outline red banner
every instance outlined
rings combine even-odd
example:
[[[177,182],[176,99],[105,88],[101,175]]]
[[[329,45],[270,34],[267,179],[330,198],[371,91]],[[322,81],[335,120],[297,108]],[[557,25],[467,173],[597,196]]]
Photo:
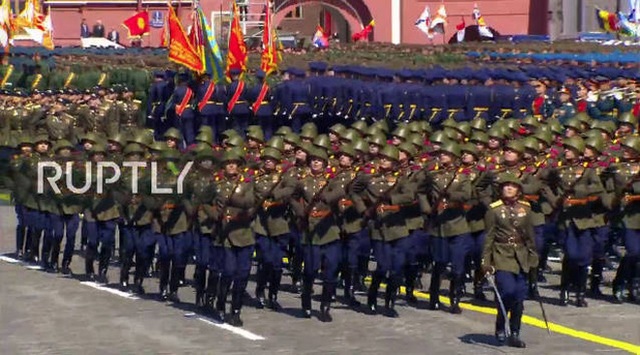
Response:
[[[267,75],[277,70],[277,59],[275,43],[274,32],[271,27],[271,11],[269,5],[269,1],[267,0],[267,4],[265,7],[265,15],[263,35],[262,41],[263,45],[263,51],[261,57],[261,65],[260,67]]]
[[[231,25],[231,31],[228,44],[227,64],[226,73],[228,78],[231,79],[230,70],[233,69],[238,69],[243,72],[246,71],[247,54],[247,50],[243,35],[242,29],[240,25],[240,21],[238,9],[236,2],[234,0],[233,7],[233,19]]]
[[[138,13],[127,19],[123,22],[123,26],[127,29],[129,37],[141,36],[149,33],[150,29],[149,20],[149,14],[146,10]]]
[[[367,40],[369,36],[369,34],[373,31],[373,27],[375,26],[375,23],[373,19],[366,27],[359,32],[352,35],[352,41]]]
[[[204,66],[200,57],[191,44],[172,6],[169,6],[168,27],[169,33],[168,56],[169,60],[182,65],[189,69],[200,73],[204,71]]]

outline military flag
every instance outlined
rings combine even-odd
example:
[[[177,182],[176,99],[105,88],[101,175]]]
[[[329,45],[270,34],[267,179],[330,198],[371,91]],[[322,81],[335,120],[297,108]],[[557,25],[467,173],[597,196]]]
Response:
[[[27,0],[25,4],[25,8],[16,16],[15,20],[15,24],[17,28],[24,28],[22,29],[30,28],[37,29],[45,32],[44,23],[43,25],[45,16],[41,13],[41,7],[38,0]]]
[[[629,17],[619,11],[618,15],[617,22],[618,29],[621,35],[636,37],[640,37],[640,24],[636,22],[631,21]]]
[[[596,8],[596,18],[598,22],[600,28],[606,32],[618,32],[618,18],[616,14],[603,10]]]
[[[318,48],[328,48],[329,46],[329,42],[327,37],[323,29],[320,25],[317,25],[315,34],[314,35],[312,41],[313,45]]]
[[[12,26],[11,21],[12,21],[10,5],[9,0],[2,0],[0,7],[0,43],[3,47],[8,48],[10,39],[12,38]]]
[[[463,42],[465,37],[466,31],[466,24],[463,16],[461,19],[461,24],[460,22],[457,26],[456,24],[457,36],[457,41],[459,42]]]
[[[204,66],[199,55],[193,47],[186,34],[171,4],[169,4],[169,15],[167,20],[168,24],[168,56],[169,60],[182,65],[191,70],[201,73],[204,71]]]
[[[233,1],[233,17],[231,25],[228,46],[226,73],[229,80],[231,78],[230,73],[230,69],[238,69],[243,72],[246,71],[247,54],[247,50],[242,29],[240,25],[240,20],[237,2]]]
[[[271,12],[269,4],[269,0],[267,0],[263,30],[263,36],[262,41],[263,49],[261,57],[261,64],[260,68],[268,75],[278,69],[278,58],[276,45],[275,32],[271,25]]]
[[[486,24],[486,23],[481,13],[477,4],[474,4],[473,15],[473,17],[478,27],[478,31],[480,35],[480,36],[484,37],[493,38],[493,34]]]
[[[424,33],[429,39],[433,39],[434,36],[432,31],[431,30],[431,20],[430,7],[426,4],[425,8],[418,19],[416,20],[415,25],[418,29]]]
[[[370,20],[372,21],[359,32],[352,35],[352,40],[354,41],[365,40],[370,36],[368,35],[372,32],[375,25],[375,20]]]
[[[431,23],[430,28],[432,32],[444,34],[445,30],[445,27],[447,23],[447,15],[446,11],[445,6],[444,4],[441,4],[435,16],[432,20]]]
[[[149,15],[148,11],[141,11],[123,21],[122,25],[127,29],[129,38],[142,36],[149,33],[150,29],[149,19]]]
[[[192,14],[192,23],[189,34],[189,38],[191,43],[198,54],[204,66],[204,72],[210,74],[215,83],[223,80],[222,56],[218,45],[214,35],[209,26],[205,15],[199,4],[197,4]]]

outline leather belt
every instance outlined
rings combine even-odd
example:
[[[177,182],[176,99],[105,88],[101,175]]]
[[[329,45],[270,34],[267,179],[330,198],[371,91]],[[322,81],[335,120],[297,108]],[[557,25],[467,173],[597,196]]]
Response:
[[[640,201],[640,195],[625,195],[622,200],[623,200],[623,202],[627,204]]]
[[[503,238],[497,238],[495,239],[495,243],[502,244],[506,244],[515,246],[520,245],[525,245],[524,239],[519,235],[513,235]]]
[[[161,207],[165,210],[172,210],[176,208],[177,206],[176,204],[166,203]]]
[[[354,204],[352,200],[346,199],[342,199],[338,202],[339,204],[339,206],[343,208],[347,208],[353,206]]]
[[[233,215],[227,214],[223,216],[224,221],[228,222],[235,221],[240,222],[244,221],[248,221],[249,217],[246,213],[238,213],[240,214]]]
[[[437,205],[437,209],[438,211],[442,211],[448,209],[455,209],[464,208],[464,205],[458,202],[451,202],[444,200],[446,201],[440,201]]]
[[[271,201],[265,200],[262,205],[263,209],[266,210],[272,207],[281,206],[285,204],[282,202]]]
[[[588,196],[590,197],[582,198],[569,198],[565,199],[564,204],[565,207],[580,206],[586,205],[591,202],[597,201],[600,198],[597,196]]]
[[[324,218],[332,214],[332,211],[330,210],[318,210],[314,209],[309,213],[309,217],[319,219]]]
[[[399,205],[390,205],[380,204],[376,209],[379,214],[381,214],[385,212],[398,212],[401,210],[401,206]]]
[[[540,198],[540,196],[538,195],[524,195],[525,200],[532,202],[538,202]]]

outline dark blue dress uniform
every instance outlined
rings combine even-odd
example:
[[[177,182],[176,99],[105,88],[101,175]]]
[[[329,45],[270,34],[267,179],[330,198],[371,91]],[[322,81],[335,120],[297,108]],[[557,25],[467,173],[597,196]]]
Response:
[[[271,90],[266,80],[264,72],[260,70],[256,73],[256,77],[259,79],[258,83],[249,89],[248,96],[252,104],[251,107],[256,121],[255,123],[261,126],[265,135],[265,139],[270,139],[273,133],[275,124],[274,119],[274,111],[272,101],[273,99]]]
[[[429,103],[429,107],[425,112],[428,122],[433,126],[437,126],[448,117],[448,104],[446,90],[446,85],[432,85],[430,90],[425,94]]]
[[[169,99],[171,92],[168,84],[164,77],[165,73],[161,72],[155,72],[154,76],[156,80],[152,83],[149,92],[149,98],[147,104],[147,126],[154,129],[156,135],[156,139],[160,138],[168,128],[168,125],[162,120],[165,115],[166,104]]]
[[[489,114],[495,110],[492,100],[492,96],[493,92],[492,87],[480,85],[469,86],[468,91],[469,99],[472,112],[470,113],[471,119],[477,118],[481,118],[485,120],[485,121],[489,121],[490,117]]]
[[[241,72],[237,69],[232,69],[231,73],[233,80],[228,87],[226,100],[228,113],[230,118],[230,128],[234,129],[243,136],[249,123],[251,113],[248,98],[248,89],[244,83],[245,82],[240,81],[238,77]]]
[[[211,126],[213,135],[214,142],[219,142],[219,134],[226,129],[226,120],[227,112],[226,110],[227,86],[214,83],[208,78],[201,83],[200,83],[196,91],[196,100],[200,125]]]
[[[524,117],[520,111],[521,109],[525,108],[522,104],[518,102],[518,94],[514,88],[508,85],[497,84],[492,86],[492,103],[490,113],[487,122],[495,122],[496,120],[522,116]]]
[[[193,108],[194,92],[188,85],[187,81],[188,77],[187,74],[180,74],[180,82],[179,86],[175,88],[172,101],[169,109],[176,112],[175,113],[177,121],[176,123],[184,138],[187,147],[195,142],[195,112]]]
[[[286,90],[283,99],[283,105],[288,116],[286,117],[289,121],[292,129],[296,133],[300,131],[301,126],[309,120],[312,114],[310,103],[311,101],[311,92],[310,85],[303,79],[305,75],[304,71],[295,69],[293,72],[296,78],[288,81],[286,84]]]
[[[447,118],[453,118],[457,113],[458,121],[468,121],[472,119],[475,114],[472,103],[469,99],[468,91],[466,85],[459,85],[454,85],[446,86],[447,110]]]

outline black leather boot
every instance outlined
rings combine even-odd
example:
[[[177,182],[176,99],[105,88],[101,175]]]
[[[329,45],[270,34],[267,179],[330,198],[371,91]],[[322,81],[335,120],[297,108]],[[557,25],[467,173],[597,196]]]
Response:
[[[373,315],[377,314],[377,303],[378,291],[381,281],[381,277],[378,273],[374,273],[372,277],[371,283],[369,287],[367,298],[367,313]]]
[[[16,228],[16,258],[21,259],[23,256],[24,246],[26,227],[18,225]]]
[[[323,286],[322,298],[321,299],[320,315],[319,319],[323,322],[332,322],[333,320],[330,312],[332,296],[333,292],[332,292],[335,287],[333,284],[325,282]]]
[[[241,311],[238,309],[233,309],[228,323],[233,326],[237,327],[241,327],[243,326],[243,322],[240,316]]]
[[[540,297],[538,287],[538,269],[534,268],[529,270],[528,279],[528,298],[531,300],[535,300],[539,298]]]
[[[601,298],[603,295],[600,289],[600,286],[602,282],[603,276],[603,271],[605,260],[603,259],[595,259],[592,264],[590,288],[590,296],[594,298]]]
[[[196,266],[194,277],[194,286],[196,293],[195,306],[201,308],[205,306],[205,295],[206,273],[206,266]]]
[[[231,280],[223,277],[220,280],[217,297],[216,308],[217,315],[220,321],[224,321],[225,319],[226,301],[229,290],[231,284]]]
[[[180,268],[177,268],[172,266],[171,269],[170,284],[169,282],[170,291],[168,299],[170,302],[177,303],[181,303],[178,295],[178,290],[180,286],[181,272]]]
[[[311,299],[313,283],[313,280],[306,280],[303,284],[301,296],[301,304],[304,318],[311,318]]]
[[[282,308],[277,299],[281,282],[282,276],[282,270],[273,270],[269,284],[269,289],[268,302],[267,306],[272,310],[276,311],[280,311]]]
[[[405,272],[406,295],[405,297],[406,301],[410,304],[414,304],[418,301],[414,293],[416,281],[418,270],[418,264],[407,265]]]
[[[451,314],[458,314],[463,313],[459,305],[460,302],[461,292],[460,288],[462,284],[462,278],[454,276],[450,283],[449,294],[451,302],[450,311]]]
[[[210,270],[209,272],[206,289],[206,308],[211,311],[215,310],[214,304],[217,294],[218,296],[218,291],[220,276],[217,272]]]
[[[519,338],[521,324],[521,320],[523,312],[524,307],[522,302],[516,302],[512,308],[509,322],[510,322],[511,335],[509,337],[507,345],[511,347],[520,348],[525,348],[526,344]]]
[[[128,289],[129,283],[129,277],[131,264],[131,260],[129,256],[126,253],[122,254],[122,258],[120,273],[120,288],[124,290]]]
[[[441,275],[443,268],[441,265],[437,264],[433,267],[431,278],[429,290],[430,295],[429,306],[428,308],[431,310],[439,310],[440,308],[439,294],[441,278]]]
[[[385,305],[384,316],[392,318],[396,318],[399,316],[395,308],[395,304],[396,300],[399,281],[397,277],[392,277],[389,281],[385,293]]]
[[[561,276],[560,287],[561,291],[560,292],[560,306],[567,306],[569,302],[569,286],[572,275],[572,269],[569,264],[564,257],[562,264]]]
[[[61,272],[62,274],[67,275],[71,274],[70,263],[70,261],[65,259],[62,261]]]
[[[255,294],[257,302],[256,308],[262,309],[266,306],[265,292],[268,276],[268,271],[263,264],[258,267],[256,278],[257,276],[256,283],[256,289]]]
[[[353,308],[357,308],[361,306],[361,303],[357,300],[355,295],[356,287],[356,286],[359,281],[359,276],[356,270],[351,270],[350,277],[351,280],[349,288],[344,292],[348,292],[348,305]]]
[[[505,323],[506,321],[504,317],[503,313],[500,308],[500,305],[499,305],[496,300],[496,309],[498,310],[496,319],[495,328],[495,335],[496,339],[500,344],[501,345],[505,343],[507,339],[505,328],[506,328]]]
[[[487,301],[486,295],[484,294],[483,290],[483,286],[484,276],[481,271],[479,267],[477,267],[474,273],[474,283],[473,287],[474,289],[474,297],[476,300],[483,301]]]
[[[58,271],[60,248],[60,243],[56,241],[52,247],[50,258],[50,264],[49,264],[51,273],[52,272],[56,272]]]
[[[588,304],[585,298],[586,290],[587,289],[588,271],[587,267],[581,267],[576,270],[576,281],[578,289],[576,297],[576,306],[582,308],[588,307]]]
[[[166,301],[168,298],[168,293],[167,288],[169,283],[170,273],[170,261],[159,261],[159,284],[160,294],[161,300]]]

